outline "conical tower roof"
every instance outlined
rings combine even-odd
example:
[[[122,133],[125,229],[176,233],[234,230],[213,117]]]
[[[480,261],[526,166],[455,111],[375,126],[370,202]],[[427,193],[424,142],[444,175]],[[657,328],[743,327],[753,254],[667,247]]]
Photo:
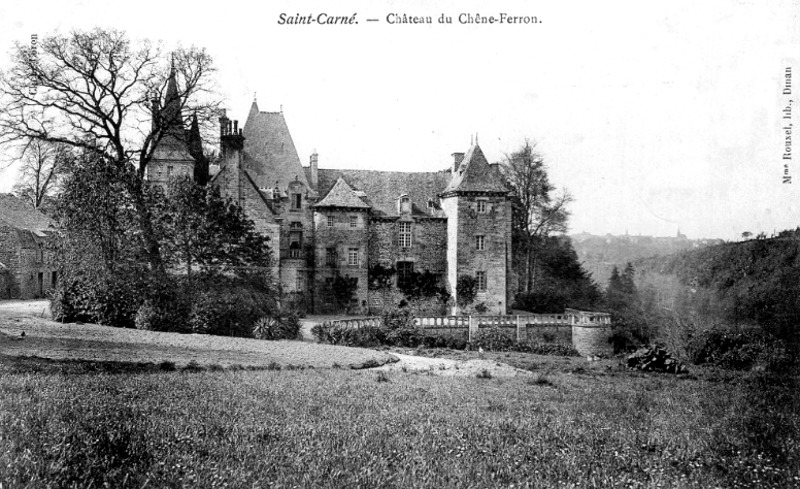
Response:
[[[478,144],[476,143],[467,152],[458,168],[454,173],[452,179],[443,193],[444,194],[459,192],[481,192],[504,193],[509,191],[508,187],[499,171],[490,165]]]

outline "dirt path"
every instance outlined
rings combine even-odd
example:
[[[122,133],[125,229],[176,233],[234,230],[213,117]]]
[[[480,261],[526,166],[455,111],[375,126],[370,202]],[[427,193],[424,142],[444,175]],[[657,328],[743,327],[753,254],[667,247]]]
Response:
[[[378,371],[396,372],[423,373],[444,376],[467,376],[474,377],[480,374],[495,377],[503,377],[526,376],[531,375],[531,372],[513,367],[503,363],[489,360],[477,359],[462,361],[449,359],[424,357],[393,353],[401,361],[372,369]]]

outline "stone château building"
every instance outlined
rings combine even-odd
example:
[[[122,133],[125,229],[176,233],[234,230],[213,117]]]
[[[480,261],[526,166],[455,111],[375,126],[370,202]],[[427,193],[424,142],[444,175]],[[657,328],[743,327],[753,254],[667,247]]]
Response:
[[[478,283],[477,303],[483,303],[491,313],[505,314],[509,303],[511,248],[511,207],[509,191],[497,168],[489,164],[477,142],[464,153],[455,153],[446,170],[434,172],[400,172],[365,170],[340,170],[320,168],[317,153],[311,155],[308,167],[302,165],[282,112],[261,112],[254,100],[243,127],[224,116],[220,119],[220,168],[210,182],[241,205],[260,232],[270,237],[274,258],[274,273],[284,291],[302,297],[308,308],[322,313],[333,306],[323,292],[339,276],[356,281],[356,291],[350,310],[364,312],[380,308],[386,296],[369,289],[370,269],[378,265],[395,270],[394,285],[412,272],[428,271],[438,276],[455,301],[458,276],[471,275]],[[172,176],[192,174],[189,143],[176,138],[167,138],[148,172],[148,179],[163,186]],[[174,114],[179,125],[176,134],[184,130],[179,114]]]

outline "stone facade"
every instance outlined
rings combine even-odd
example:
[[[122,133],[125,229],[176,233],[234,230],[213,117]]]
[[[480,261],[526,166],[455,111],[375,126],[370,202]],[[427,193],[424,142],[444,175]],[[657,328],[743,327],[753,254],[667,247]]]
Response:
[[[397,172],[321,169],[317,153],[311,155],[309,167],[302,167],[282,112],[262,112],[254,101],[243,128],[225,116],[220,119],[221,154],[218,171],[211,181],[225,195],[238,202],[256,225],[256,229],[269,237],[274,259],[273,275],[278,279],[283,291],[301,299],[309,310],[330,310],[330,284],[339,276],[356,280],[355,294],[348,308],[351,312],[366,312],[395,299],[397,279],[412,272],[431,272],[441,278],[441,283],[454,297],[458,276],[469,275],[478,278],[480,289],[476,302],[483,303],[491,314],[504,314],[508,306],[509,275],[508,265],[511,254],[511,211],[508,188],[498,171],[487,162],[479,146],[475,144],[465,153],[454,153],[454,161],[446,170],[434,172]],[[392,291],[372,291],[369,286],[369,269],[376,265],[395,269]],[[173,161],[183,161],[177,153]]]
[[[52,253],[48,248],[48,242],[53,231],[52,222],[45,216],[10,194],[0,194],[0,276],[0,298],[17,298],[28,299],[45,297],[57,283],[58,275],[52,263]]]

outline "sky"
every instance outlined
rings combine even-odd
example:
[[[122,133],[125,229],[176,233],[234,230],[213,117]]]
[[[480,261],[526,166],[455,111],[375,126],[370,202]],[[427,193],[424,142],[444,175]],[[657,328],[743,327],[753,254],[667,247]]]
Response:
[[[38,36],[98,26],[126,30],[131,38],[161,40],[166,48],[195,45],[206,48],[217,66],[216,82],[231,118],[244,120],[255,95],[261,110],[283,111],[303,165],[316,149],[321,167],[430,172],[449,167],[452,152],[465,152],[475,134],[489,161],[499,161],[530,138],[546,159],[552,184],[572,194],[570,233],[672,235],[680,231],[691,238],[740,239],[742,231],[770,233],[800,226],[800,138],[794,143],[792,160],[784,160],[786,124],[798,125],[800,106],[793,105],[792,119],[783,119],[782,109],[800,94],[800,9],[794,1],[563,2],[473,1],[274,1],[262,4],[235,2],[159,2],[148,0],[114,5],[106,1],[4,1],[0,6],[0,70],[9,65],[5,47]],[[353,16],[359,23],[350,25],[280,25],[280,15]],[[501,15],[537,17],[538,24],[461,24],[458,16]],[[433,24],[390,24],[404,14],[432,18]],[[0,174],[0,191],[8,191],[16,178],[14,167]],[[792,95],[783,94],[786,67],[793,69]],[[452,24],[437,23],[442,14],[452,18]],[[782,183],[785,170],[793,182]]]

